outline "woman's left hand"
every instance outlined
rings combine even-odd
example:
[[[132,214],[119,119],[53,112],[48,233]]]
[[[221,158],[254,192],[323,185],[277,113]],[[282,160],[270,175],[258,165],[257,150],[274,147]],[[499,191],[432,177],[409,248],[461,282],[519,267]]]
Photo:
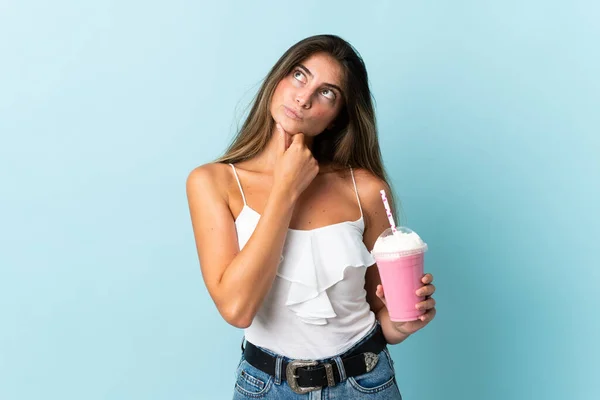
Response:
[[[433,274],[427,273],[421,279],[424,285],[416,291],[416,296],[426,296],[425,300],[415,305],[417,309],[425,310],[427,311],[416,320],[404,322],[397,322],[391,321],[396,330],[403,334],[409,335],[414,333],[426,326],[436,316],[435,301],[431,296],[435,291],[435,286],[431,283],[433,280]],[[376,294],[387,307],[382,285],[377,286]]]

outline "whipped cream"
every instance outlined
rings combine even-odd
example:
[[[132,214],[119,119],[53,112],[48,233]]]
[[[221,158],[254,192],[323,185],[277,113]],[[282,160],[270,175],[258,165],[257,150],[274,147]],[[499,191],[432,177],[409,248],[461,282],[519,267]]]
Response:
[[[373,253],[392,253],[425,249],[427,246],[417,233],[407,228],[403,227],[399,229],[392,235],[390,230],[388,230],[378,238],[374,245]]]

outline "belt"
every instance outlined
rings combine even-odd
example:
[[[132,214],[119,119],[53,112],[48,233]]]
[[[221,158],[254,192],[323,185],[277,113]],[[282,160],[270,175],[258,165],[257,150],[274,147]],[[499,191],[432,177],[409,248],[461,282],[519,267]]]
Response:
[[[286,380],[293,391],[297,393],[302,394],[329,386],[334,386],[343,381],[337,364],[333,358],[320,362],[312,360],[301,360],[281,361],[279,372],[282,380]],[[378,323],[375,332],[366,341],[350,351],[340,356],[345,373],[345,377],[357,376],[371,371],[378,362],[378,354],[388,345]],[[277,358],[247,341],[244,351],[244,357],[247,362],[256,368],[272,376],[276,376]]]

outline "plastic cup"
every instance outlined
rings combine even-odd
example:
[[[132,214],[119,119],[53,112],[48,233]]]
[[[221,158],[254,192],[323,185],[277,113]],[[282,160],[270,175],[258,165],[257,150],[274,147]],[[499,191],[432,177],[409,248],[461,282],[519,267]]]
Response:
[[[426,296],[417,296],[416,291],[423,286],[422,279],[424,272],[424,254],[427,249],[427,244],[423,243],[408,249],[404,246],[400,246],[396,249],[386,246],[385,251],[371,252],[375,259],[381,279],[390,320],[400,322],[417,320],[426,311],[416,309],[416,304],[424,300]],[[388,228],[379,236],[378,241],[393,235],[392,229]],[[406,227],[396,228],[399,233],[412,233],[413,231]]]

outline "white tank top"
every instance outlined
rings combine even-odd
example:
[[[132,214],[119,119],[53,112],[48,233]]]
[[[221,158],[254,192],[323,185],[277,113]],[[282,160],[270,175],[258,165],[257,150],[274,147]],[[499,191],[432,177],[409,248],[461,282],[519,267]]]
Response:
[[[364,220],[353,172],[350,168],[361,216],[358,220],[338,223],[310,230],[288,229],[278,270],[273,284],[249,327],[244,330],[245,338],[253,344],[293,359],[319,359],[328,358],[341,353],[353,346],[371,329],[377,321],[366,300],[365,281],[366,268],[376,263],[363,242]],[[240,250],[246,245],[260,218],[260,214],[247,205],[242,186],[234,166],[231,164],[245,205],[235,222]]]

